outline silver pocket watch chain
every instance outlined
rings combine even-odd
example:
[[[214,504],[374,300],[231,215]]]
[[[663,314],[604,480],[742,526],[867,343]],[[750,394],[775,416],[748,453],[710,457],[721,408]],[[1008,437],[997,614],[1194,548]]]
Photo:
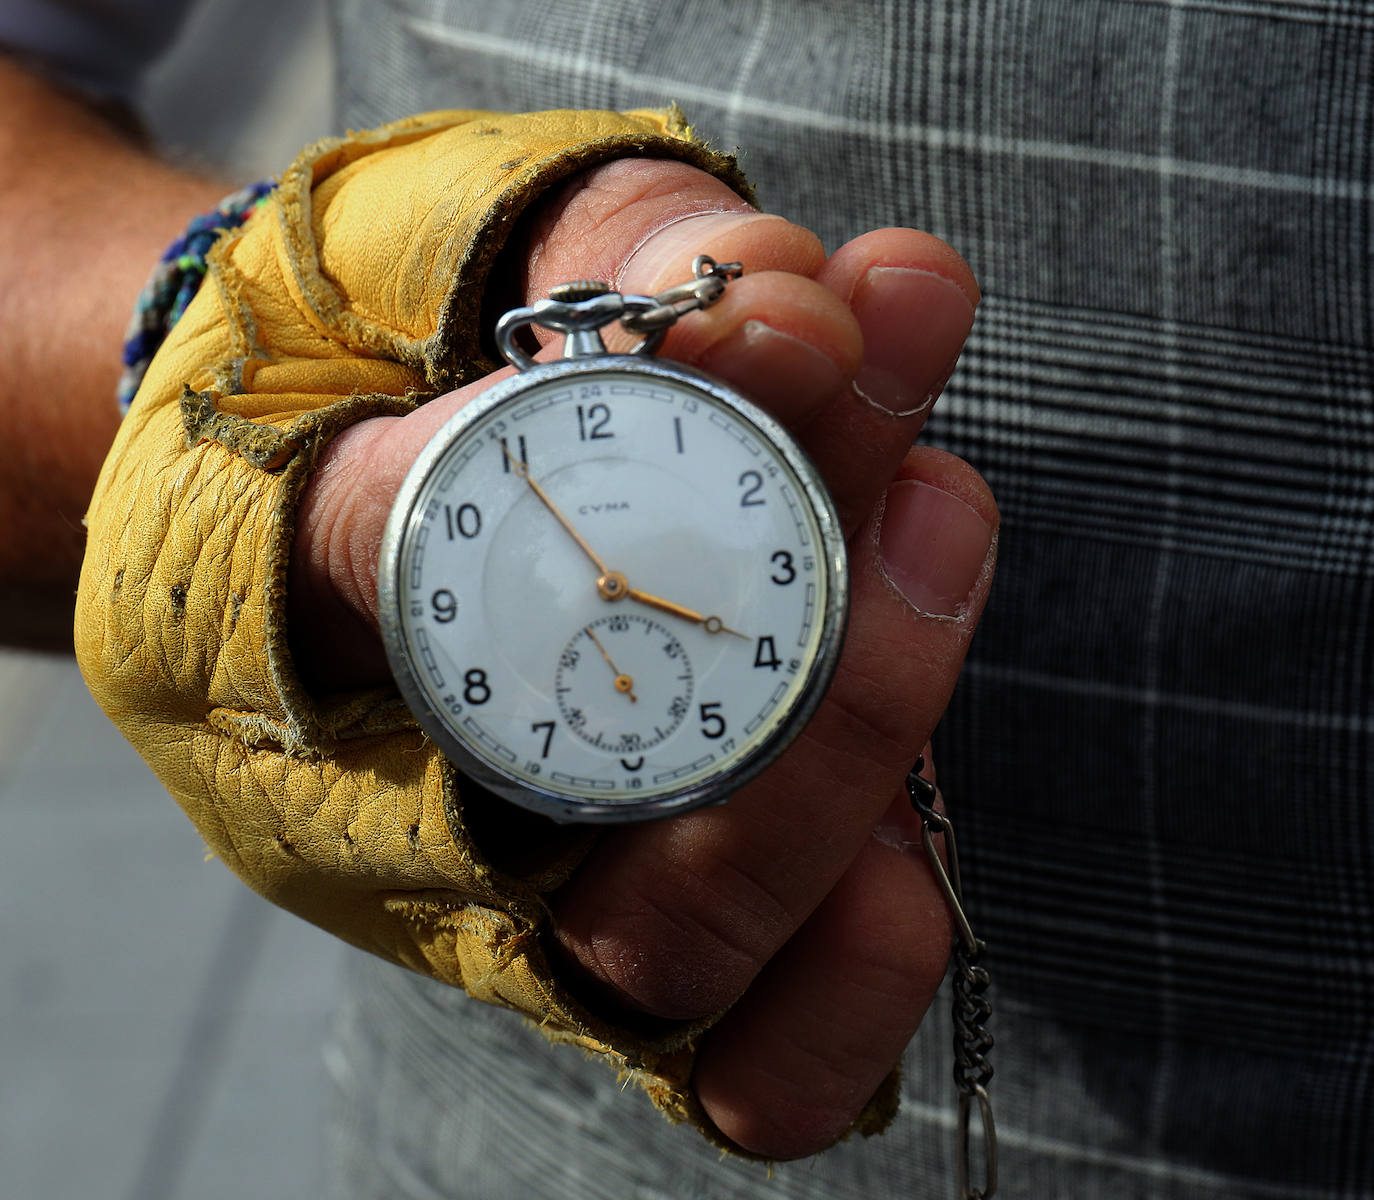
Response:
[[[986,1027],[992,1008],[986,994],[990,983],[989,971],[980,963],[987,944],[975,935],[963,906],[959,863],[952,822],[935,808],[937,792],[934,784],[920,775],[925,759],[919,756],[906,781],[908,798],[922,821],[922,841],[929,861],[949,907],[956,928],[952,952],[953,976],[954,1080],[959,1094],[956,1165],[958,1200],[990,1200],[996,1191],[998,1179],[998,1152],[993,1113],[987,1086],[994,1072],[988,1057],[994,1042]],[[972,1112],[976,1103],[982,1130],[983,1167],[981,1188],[972,1184]],[[934,836],[943,836],[948,866],[937,851]]]

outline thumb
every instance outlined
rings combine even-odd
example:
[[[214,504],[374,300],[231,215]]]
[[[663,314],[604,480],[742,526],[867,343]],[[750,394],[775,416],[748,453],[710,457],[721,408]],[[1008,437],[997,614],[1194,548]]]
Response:
[[[825,252],[815,234],[778,216],[759,213],[720,180],[684,163],[643,159],[620,159],[583,173],[547,198],[535,211],[526,240],[524,291],[527,301],[545,295],[550,288],[571,278],[602,278],[623,291],[653,292],[680,281],[696,254],[708,252],[719,261],[744,261],[749,272],[784,271],[811,277],[825,264]]]

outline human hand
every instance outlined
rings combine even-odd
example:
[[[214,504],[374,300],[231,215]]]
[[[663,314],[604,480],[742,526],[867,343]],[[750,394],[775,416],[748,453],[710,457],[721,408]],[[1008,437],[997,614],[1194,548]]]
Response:
[[[944,902],[919,851],[919,830],[900,785],[947,703],[989,585],[997,514],[985,485],[966,464],[933,450],[909,449],[970,328],[977,289],[962,260],[938,240],[904,229],[864,234],[828,258],[807,231],[748,209],[722,183],[681,164],[625,160],[594,170],[545,202],[522,259],[525,278],[510,299],[534,299],[568,278],[601,276],[623,290],[651,293],[680,280],[698,251],[747,266],[717,306],[675,326],[661,353],[694,364],[738,387],[791,428],[826,478],[849,536],[853,595],[847,647],[828,697],[804,734],[776,765],[722,807],[608,834],[554,901],[558,942],[571,968],[608,1006],[677,1020],[730,1011],[702,1038],[694,1082],[698,1098],[722,1133],[755,1153],[786,1159],[824,1149],[848,1128],[901,1054],[943,975],[950,937]],[[358,686],[388,677],[376,630],[377,548],[393,496],[419,450],[450,415],[507,370],[398,418],[373,418],[344,432],[327,447],[299,510],[290,595],[296,659],[318,687]]]

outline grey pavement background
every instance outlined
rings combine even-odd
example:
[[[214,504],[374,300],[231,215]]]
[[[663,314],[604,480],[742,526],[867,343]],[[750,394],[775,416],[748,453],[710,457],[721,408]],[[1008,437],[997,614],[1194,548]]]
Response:
[[[71,660],[0,652],[0,1196],[7,1200],[201,1200],[319,1196],[325,1191],[323,1048],[348,950],[335,940],[258,899],[212,860],[194,829],[90,699]],[[210,0],[194,14],[172,58],[149,80],[146,109],[160,140],[238,180],[279,170],[301,144],[329,131],[329,55],[317,2]]]

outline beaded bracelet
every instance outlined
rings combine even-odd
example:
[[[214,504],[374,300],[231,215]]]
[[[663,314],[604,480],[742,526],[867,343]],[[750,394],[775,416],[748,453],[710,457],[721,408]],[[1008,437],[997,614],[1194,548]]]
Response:
[[[122,356],[123,368],[116,392],[120,413],[126,412],[143,379],[150,362],[198,290],[207,270],[206,260],[209,250],[222,234],[243,224],[268,198],[277,183],[269,180],[251,184],[226,197],[211,211],[193,218],[182,235],[169,245],[140,292],[125,337]]]

